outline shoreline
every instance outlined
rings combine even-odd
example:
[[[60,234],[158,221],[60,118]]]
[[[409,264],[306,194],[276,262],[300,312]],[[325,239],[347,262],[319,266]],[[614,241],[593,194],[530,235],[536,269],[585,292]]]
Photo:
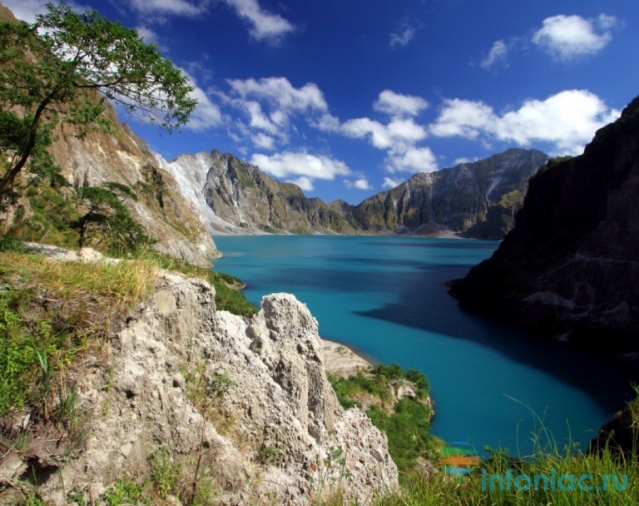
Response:
[[[322,350],[324,357],[325,372],[345,378],[371,368],[376,364],[374,360],[355,348],[351,346],[337,341],[321,338]]]

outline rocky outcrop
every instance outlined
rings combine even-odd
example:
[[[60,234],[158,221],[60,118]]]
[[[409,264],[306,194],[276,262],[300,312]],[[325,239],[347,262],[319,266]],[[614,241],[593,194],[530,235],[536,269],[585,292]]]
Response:
[[[407,181],[388,191],[377,194],[351,209],[353,223],[364,231],[378,233],[390,232],[423,235],[445,235],[454,233],[467,237],[491,239],[500,239],[513,227],[513,217],[520,206],[527,188],[528,180],[547,159],[547,155],[535,150],[511,149],[505,152],[477,162],[461,164],[455,167],[434,172],[416,174]]]
[[[378,234],[457,235],[477,238],[500,239],[512,228],[515,214],[521,206],[529,179],[546,160],[547,156],[536,150],[513,149],[479,162],[463,164],[436,172],[417,174],[396,188],[376,195],[355,206],[340,200],[326,204],[319,199],[306,197],[297,185],[279,182],[262,173],[259,168],[216,150],[209,154],[182,155],[163,166],[176,177],[182,190],[203,213],[210,231],[226,233],[285,232],[296,233]]]
[[[13,456],[0,465],[0,476],[11,483],[37,474],[39,496],[49,505],[66,504],[65,497],[80,496],[93,503],[118,480],[129,478],[142,482],[149,476],[158,456],[179,464],[187,482],[209,482],[217,494],[215,504],[275,504],[302,505],[318,503],[340,492],[367,505],[376,493],[397,489],[397,470],[388,453],[386,437],[373,426],[369,418],[358,409],[342,410],[327,379],[317,323],[308,310],[290,294],[275,294],[263,298],[260,310],[250,321],[215,308],[214,290],[207,282],[166,272],[160,275],[157,289],[148,302],[139,306],[113,334],[109,343],[85,358],[76,370],[77,410],[85,421],[83,448],[70,457],[51,459],[45,455]]]
[[[338,213],[320,200],[306,198],[300,188],[290,183],[280,183],[261,172],[259,168],[230,155],[215,150],[210,153],[199,153],[195,155],[181,155],[172,161],[163,163],[166,170],[175,175],[183,193],[199,207],[203,214],[209,231],[220,233],[260,233],[269,232],[314,233],[350,233],[355,231]]]
[[[505,239],[491,258],[472,269],[466,278],[452,283],[451,292],[463,306],[584,346],[594,348],[637,363],[639,355],[639,237],[639,205],[636,196],[639,192],[639,96],[624,111],[618,120],[600,130],[582,155],[555,165],[533,177],[515,228]]]

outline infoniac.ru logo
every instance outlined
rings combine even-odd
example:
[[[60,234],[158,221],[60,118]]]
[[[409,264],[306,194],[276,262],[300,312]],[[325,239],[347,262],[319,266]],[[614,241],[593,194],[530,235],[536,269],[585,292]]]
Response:
[[[469,474],[480,462],[480,457],[474,446],[467,442],[463,441],[458,441],[449,443],[439,451],[440,456],[439,461],[443,468],[447,473],[459,476],[463,476]]]

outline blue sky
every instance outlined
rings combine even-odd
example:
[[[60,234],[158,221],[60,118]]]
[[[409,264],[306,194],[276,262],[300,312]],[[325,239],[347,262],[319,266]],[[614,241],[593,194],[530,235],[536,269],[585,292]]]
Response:
[[[598,128],[616,118],[623,107],[639,93],[639,2],[630,0],[287,0],[73,0],[74,7],[98,9],[103,15],[139,30],[147,41],[157,43],[162,53],[190,77],[200,103],[189,125],[177,134],[164,134],[155,127],[133,124],[134,129],[167,160],[182,153],[217,150],[233,153],[280,180],[298,183],[307,195],[358,203],[366,197],[405,180],[416,172],[431,171],[486,157],[511,147],[538,148],[552,155],[579,154]],[[21,18],[32,22],[34,13],[43,11],[46,0],[0,0]]]

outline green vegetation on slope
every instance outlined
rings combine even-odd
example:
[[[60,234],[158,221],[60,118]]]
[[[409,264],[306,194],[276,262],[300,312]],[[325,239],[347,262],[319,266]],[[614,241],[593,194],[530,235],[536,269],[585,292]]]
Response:
[[[78,421],[74,406],[76,394],[73,376],[70,371],[78,366],[77,358],[88,348],[99,347],[107,332],[112,319],[145,298],[155,285],[157,266],[145,259],[115,264],[93,264],[54,262],[39,255],[17,251],[17,244],[3,240],[0,255],[0,420],[27,407],[36,433],[41,424],[57,426],[72,440]],[[0,444],[6,450],[24,449],[29,446],[22,433],[3,423]]]
[[[416,467],[420,460],[435,457],[440,441],[430,435],[430,423],[433,413],[428,396],[430,386],[425,376],[417,370],[403,371],[399,365],[393,364],[389,366],[378,365],[365,374],[360,373],[347,379],[329,375],[330,380],[341,404],[346,409],[355,406],[365,409],[373,424],[387,435],[390,454],[401,472],[406,472]],[[403,388],[412,392],[398,399],[398,392]]]

